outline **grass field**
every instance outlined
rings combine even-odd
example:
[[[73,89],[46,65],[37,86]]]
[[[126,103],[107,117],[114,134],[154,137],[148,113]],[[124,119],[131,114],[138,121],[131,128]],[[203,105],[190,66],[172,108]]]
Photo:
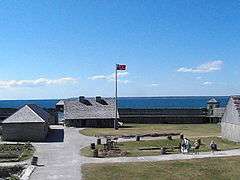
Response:
[[[126,124],[125,127],[121,128],[117,131],[112,128],[87,128],[80,131],[81,134],[88,136],[103,136],[110,135],[108,136],[121,135],[132,135],[150,133],[156,132],[161,133],[182,133],[188,137],[212,136],[220,136],[220,126],[216,124]]]
[[[144,156],[149,156],[158,155],[160,154],[160,150],[139,150],[139,148],[152,147],[167,147],[171,148],[172,147],[179,146],[180,141],[181,140],[177,139],[170,140],[165,139],[151,140],[134,141],[124,142],[118,143],[118,147],[123,151],[127,151],[127,156],[129,157]],[[204,152],[209,151],[211,150],[209,146],[211,140],[214,140],[216,144],[217,143],[219,150],[226,150],[240,148],[240,143],[237,143],[226,140],[216,137],[203,137],[205,138],[201,138],[202,144],[200,147],[199,151]],[[82,155],[90,157],[94,155],[90,147],[86,147],[82,149],[81,150]],[[179,153],[179,149],[176,149],[171,152],[168,152],[172,154],[175,153]],[[103,146],[98,144],[97,148],[103,148]],[[193,141],[196,140],[194,139],[196,138],[189,139]]]
[[[188,180],[192,179],[207,180],[238,180],[240,175],[240,157],[228,157],[224,158],[214,158],[202,159],[188,160],[174,161],[156,162],[126,163],[104,164],[87,164],[82,167],[83,179],[88,180],[96,180],[96,176],[98,180],[113,180],[111,179],[120,180],[127,180],[125,179],[134,180],[156,180],[160,179],[165,180],[175,180],[184,179]]]

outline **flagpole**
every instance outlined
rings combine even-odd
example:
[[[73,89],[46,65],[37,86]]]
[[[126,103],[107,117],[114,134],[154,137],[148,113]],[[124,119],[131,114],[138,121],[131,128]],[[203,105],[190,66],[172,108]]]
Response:
[[[116,130],[118,130],[118,116],[117,118],[118,112],[118,99],[117,101],[118,95],[118,88],[117,86],[118,84],[117,85],[118,81],[117,77],[118,79],[117,74],[117,66],[118,66],[116,63],[115,72],[115,113],[114,128]]]

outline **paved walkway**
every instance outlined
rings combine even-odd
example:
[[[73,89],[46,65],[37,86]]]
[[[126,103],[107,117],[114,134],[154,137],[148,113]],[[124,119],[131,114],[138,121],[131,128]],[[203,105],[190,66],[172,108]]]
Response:
[[[135,162],[150,162],[161,161],[180,160],[199,159],[205,158],[218,157],[219,157],[240,156],[240,149],[237,149],[233,150],[223,151],[215,152],[214,154],[211,152],[202,152],[196,155],[190,154],[179,154],[165,155],[153,156],[135,157],[127,157],[109,158],[84,158],[84,163],[108,163]]]
[[[29,180],[77,180],[81,179],[81,165],[83,161],[80,155],[80,148],[84,147],[88,145],[92,142],[95,142],[95,138],[86,136],[80,135],[78,128],[65,128],[63,133],[63,126],[56,126],[52,128],[54,128],[56,137],[50,137],[48,143],[33,143],[36,149],[35,157],[36,155],[39,158],[38,163],[38,167],[34,171]]]

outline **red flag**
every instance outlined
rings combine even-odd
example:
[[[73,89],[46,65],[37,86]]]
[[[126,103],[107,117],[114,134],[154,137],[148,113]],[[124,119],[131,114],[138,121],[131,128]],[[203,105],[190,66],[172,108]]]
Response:
[[[118,64],[117,63],[117,68],[116,66],[117,70],[126,70],[126,65]]]

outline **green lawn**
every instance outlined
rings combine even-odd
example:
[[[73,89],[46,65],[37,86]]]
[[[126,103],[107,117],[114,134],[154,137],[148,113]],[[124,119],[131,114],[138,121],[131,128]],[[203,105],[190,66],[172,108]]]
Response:
[[[120,130],[115,130],[112,128],[87,128],[80,131],[81,134],[88,136],[104,136],[109,135],[107,136],[122,135],[130,135],[143,134],[156,132],[161,133],[183,133],[188,137],[212,136],[220,136],[220,126],[216,124],[126,124],[125,127],[118,129]]]
[[[83,179],[88,180],[96,180],[96,176],[98,180],[113,180],[111,179],[120,180],[156,180],[160,179],[165,180],[176,180],[185,179],[190,180],[194,179],[205,180],[238,180],[240,176],[240,157],[227,157],[225,158],[209,158],[205,159],[185,160],[174,161],[154,162],[128,163],[101,164],[87,164],[82,167]]]
[[[160,139],[156,140],[150,140],[134,141],[124,142],[118,143],[118,147],[123,151],[127,151],[127,156],[129,157],[144,156],[149,156],[158,155],[160,154],[160,150],[139,150],[139,148],[152,147],[174,147],[179,146],[180,140],[178,139],[169,140],[165,139]],[[214,140],[220,150],[226,150],[240,148],[240,143],[236,143],[231,141],[220,139],[222,138],[216,137],[203,137],[205,138],[201,138],[202,144],[199,151],[210,151],[209,145],[212,140]],[[82,149],[81,150],[82,155],[90,157],[93,156],[93,153],[89,146]],[[179,149],[176,149],[171,152],[168,153],[179,153]],[[97,148],[103,148],[103,146],[98,144]],[[190,140],[194,141],[197,138],[191,138]]]

